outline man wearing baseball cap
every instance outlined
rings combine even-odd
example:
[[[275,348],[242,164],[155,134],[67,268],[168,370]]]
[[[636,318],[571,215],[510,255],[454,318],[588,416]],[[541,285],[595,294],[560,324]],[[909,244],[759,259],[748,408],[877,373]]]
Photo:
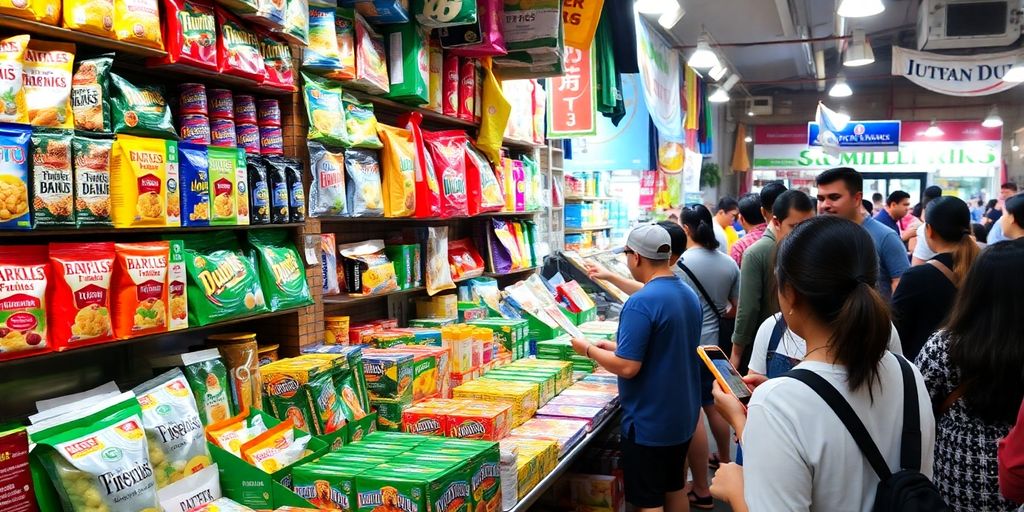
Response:
[[[675,275],[670,268],[671,240],[669,233],[659,225],[646,225],[635,228],[628,236],[624,251],[632,277],[644,285],[625,302],[620,317],[616,343],[603,341],[593,344],[585,340],[573,339],[573,347],[578,353],[592,359],[617,376],[622,411],[621,444],[626,499],[637,508],[676,512],[688,510],[688,499],[684,491],[686,475],[684,467],[689,444],[695,428],[701,403],[699,364],[696,348],[700,338],[702,319],[699,302],[694,292]]]

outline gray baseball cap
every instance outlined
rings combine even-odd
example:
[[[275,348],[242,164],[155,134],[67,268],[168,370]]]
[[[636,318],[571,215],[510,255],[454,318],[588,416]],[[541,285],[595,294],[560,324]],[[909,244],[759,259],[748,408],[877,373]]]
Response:
[[[643,225],[632,230],[628,236],[626,243],[626,247],[645,258],[653,260],[666,260],[670,259],[671,253],[671,238],[667,230],[660,226],[656,225]]]

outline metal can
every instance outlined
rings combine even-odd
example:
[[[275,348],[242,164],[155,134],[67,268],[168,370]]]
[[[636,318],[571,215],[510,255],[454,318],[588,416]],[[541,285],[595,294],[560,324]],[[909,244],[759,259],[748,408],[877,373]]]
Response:
[[[259,126],[259,144],[262,155],[283,155],[283,135],[282,128],[274,126]]]
[[[179,85],[179,114],[183,115],[192,114],[200,114],[204,116],[208,115],[207,97],[205,85],[198,83],[184,83]]]
[[[259,126],[271,126],[280,127],[282,118],[279,102],[277,99],[261,99],[256,102],[258,121]]]
[[[207,116],[202,114],[187,114],[179,116],[179,137],[184,141],[199,144],[207,145],[211,144],[211,131],[210,122]]]
[[[324,343],[328,344],[349,345],[349,329],[350,317],[346,316],[329,316],[324,318],[325,324],[325,332]]]
[[[237,146],[236,131],[234,121],[230,119],[223,119],[215,118],[210,120],[211,140],[211,145],[222,147],[233,147]]]
[[[227,89],[208,89],[208,99],[209,115],[212,118],[227,119],[234,119],[233,95],[231,91]]]
[[[257,121],[257,111],[255,99],[252,95],[234,95],[234,119],[237,124],[255,124]]]
[[[260,130],[255,124],[247,123],[236,124],[236,137],[238,147],[244,149],[246,153],[253,154],[260,154],[261,150],[260,139]]]

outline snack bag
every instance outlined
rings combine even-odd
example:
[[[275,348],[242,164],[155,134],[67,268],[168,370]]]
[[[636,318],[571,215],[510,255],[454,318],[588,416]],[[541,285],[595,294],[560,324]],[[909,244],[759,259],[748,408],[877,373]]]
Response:
[[[429,74],[428,91],[428,103],[426,109],[439,113],[443,113],[442,104],[442,95],[443,65],[444,55],[441,47],[435,39],[428,40],[428,70]]]
[[[64,27],[75,31],[87,33],[111,39],[115,39],[114,24],[115,7],[113,0],[64,0],[61,19]]]
[[[5,0],[0,3],[0,14],[4,14],[35,21],[50,25],[56,25],[61,13],[61,5],[59,0],[29,0],[25,1],[11,0]]]
[[[218,46],[218,68],[219,72],[242,77],[261,83],[267,75],[264,59],[260,50],[260,38],[233,15],[221,7],[215,8],[217,23],[220,28],[220,37],[217,42]]]
[[[329,71],[341,68],[341,64],[337,37],[335,31],[335,12],[333,8],[310,6],[309,11],[309,24],[308,29],[309,43],[303,54],[303,67],[314,70]]]
[[[476,215],[483,212],[501,211],[505,204],[503,188],[495,176],[492,168],[486,157],[471,144],[466,144],[466,167],[467,201],[469,215]]]
[[[32,155],[33,183],[33,213],[36,226],[75,226],[74,207],[74,193],[71,148],[72,135],[71,131],[55,130],[44,132],[37,132],[32,135],[33,150]]]
[[[113,125],[114,133],[177,139],[177,134],[172,123],[170,109],[165,99],[163,87],[154,85],[137,87],[115,73],[111,73],[111,79],[113,86],[113,92],[111,98]]]
[[[433,159],[427,151],[424,142],[423,130],[419,127],[422,122],[422,113],[413,112],[398,119],[410,132],[415,153],[414,165],[416,189],[416,203],[415,216],[419,218],[440,216],[440,191],[433,164]]]
[[[290,48],[288,44],[265,32],[257,32],[260,39],[260,49],[263,56],[266,73],[266,78],[262,84],[264,86],[290,90],[295,90],[295,76],[292,64],[292,57]]]
[[[338,247],[340,253],[344,258],[345,282],[350,293],[376,294],[398,290],[398,286],[393,263],[386,256],[384,252],[384,244],[382,240],[371,240],[361,243],[345,244]]]
[[[291,159],[283,159],[288,180],[289,194],[289,206],[290,222],[295,223],[300,223],[305,221],[306,209],[306,196],[304,192],[302,178],[302,165],[299,161]]]
[[[177,166],[177,143],[173,141],[119,135],[115,141],[111,163],[110,188],[114,227],[165,226],[167,216],[166,199],[168,166]]]
[[[115,243],[116,261],[113,276],[113,289],[117,291],[113,298],[114,333],[118,340],[167,330],[166,307],[168,293],[166,284],[169,250],[167,242]]]
[[[440,29],[440,42],[446,49],[451,48],[453,53],[460,56],[469,57],[499,56],[507,54],[502,28],[504,13],[504,5],[502,0],[478,0],[477,4],[479,10],[476,22],[470,24],[448,27]]]
[[[266,159],[263,160],[267,167],[267,178],[270,196],[270,212],[272,224],[285,224],[290,221],[288,175],[286,166],[283,162]]]
[[[254,156],[246,156],[246,167],[247,171],[250,209],[250,224],[257,225],[271,224],[271,202],[267,166],[262,158]]]
[[[169,319],[168,324],[168,331],[180,330],[188,327],[187,316],[188,306],[186,292],[187,283],[184,248],[182,240],[169,240],[169,258],[167,279],[168,287],[168,302],[167,315]]]
[[[432,296],[443,290],[456,288],[451,274],[451,270],[448,260],[448,227],[428,227],[428,236],[426,242],[426,284],[428,295]]]
[[[164,48],[161,36],[160,10],[157,0],[115,0],[115,5],[114,27],[117,39],[121,41],[163,50]]]
[[[378,123],[374,113],[373,103],[362,103],[356,98],[349,94],[343,94],[342,101],[345,113],[345,121],[349,143],[349,147],[357,148],[378,149],[382,147],[382,143],[378,137],[377,130]]]
[[[234,237],[230,236],[225,239],[224,233],[205,233],[181,236],[185,241],[188,284],[189,326],[201,326],[227,319],[260,313],[268,311],[257,273],[249,259],[243,256]]]
[[[236,190],[236,168],[238,157],[238,148],[224,148],[211,146],[207,149],[211,203],[210,225],[233,225],[237,224],[238,206]]]
[[[311,304],[312,300],[301,258],[294,244],[286,231],[274,229],[274,230],[247,231],[247,239],[255,254],[256,267],[259,272],[262,289],[271,311],[276,311]]]
[[[305,104],[309,126],[308,139],[335,147],[341,147],[349,145],[346,129],[345,113],[342,107],[342,93],[341,84],[302,72]]]
[[[32,40],[29,44],[24,56],[23,83],[29,122],[34,126],[70,129],[74,127],[71,101],[72,71],[75,53],[75,45],[70,43],[60,43]]]
[[[306,446],[311,436],[296,438],[294,429],[291,421],[287,420],[242,445],[241,450],[242,459],[250,463],[269,474],[274,473],[297,461],[306,455]]]
[[[182,226],[208,226],[210,222],[210,191],[209,166],[206,147],[201,145],[181,142],[178,144],[179,160],[179,172],[182,191],[181,196]]]
[[[29,120],[25,99],[25,92],[23,86],[23,79],[24,59],[29,41],[29,35],[17,35],[0,40],[0,103],[3,107],[0,111],[0,122],[9,122],[27,124]],[[11,10],[0,5],[0,13]]]
[[[47,248],[43,246],[1,246],[0,251],[0,274],[11,277],[5,280],[5,286],[0,289],[0,354],[0,360],[13,359],[49,349],[46,317],[47,301],[46,293],[51,270],[47,257]]]
[[[356,78],[351,82],[352,86],[373,94],[387,94],[389,90],[388,72],[386,62],[383,38],[374,31],[360,14],[355,13],[356,59]]]
[[[248,175],[246,163],[246,153],[244,149],[240,148],[236,148],[234,152],[235,160],[235,185],[237,208],[236,225],[250,225],[248,182]]]
[[[180,355],[180,360],[183,366],[183,373],[193,394],[200,421],[204,425],[210,425],[227,419],[233,416],[233,407],[229,390],[228,370],[221,359],[217,349],[208,349],[195,352],[191,352]]]
[[[148,452],[139,403],[132,393],[125,393],[84,408],[29,426],[30,439],[37,445],[35,453],[60,496],[62,508],[67,511],[82,512],[103,510],[113,512],[158,512],[156,481]]]
[[[335,295],[340,293],[338,274],[338,265],[336,247],[336,238],[334,233],[325,233],[321,235],[321,254],[323,291],[323,295]]]
[[[466,193],[466,183],[465,148],[468,142],[465,132],[454,130],[438,132],[423,132],[427,147],[432,158],[437,179],[440,186],[440,212],[442,217],[464,216],[468,215],[468,209]]]
[[[113,332],[110,310],[111,280],[115,255],[114,243],[110,242],[90,243],[50,243],[49,256],[56,278],[48,293],[50,337],[54,349],[61,350],[113,340]]]
[[[29,173],[31,130],[28,126],[0,123],[0,142],[9,150],[0,152],[0,209],[0,229],[29,229],[33,227],[30,205]]]
[[[424,33],[422,28],[413,22],[401,25],[391,26],[386,34],[388,57],[388,70],[390,81],[390,89],[386,97],[418,106],[429,103],[429,58],[427,44],[429,34]]]
[[[212,71],[218,70],[217,39],[215,12],[212,4],[202,0],[163,0],[166,19],[164,25],[166,40],[167,57],[160,61],[166,64],[184,63]]]
[[[112,226],[110,202],[110,193],[111,161],[113,146],[112,140],[90,138],[75,136],[72,141],[72,150],[75,190],[75,218],[77,226]]]
[[[337,41],[339,60],[339,66],[325,74],[327,78],[344,81],[353,80],[356,76],[356,55],[354,15],[351,9],[339,8],[335,12],[335,34]]]
[[[7,491],[0,499],[0,508],[14,512],[38,512],[40,509],[33,490],[34,479],[37,475],[34,468],[30,468],[28,435],[24,427],[9,425],[0,428],[0,452],[6,455],[3,463],[4,471],[4,484]]]
[[[413,0],[413,11],[418,22],[424,26],[432,28],[439,28],[470,24],[477,22],[477,0],[467,0],[460,2],[456,2],[449,0]]]
[[[236,456],[241,457],[240,450],[242,445],[261,434],[267,430],[262,415],[253,415],[251,419],[248,418],[249,410],[243,410],[238,415],[225,420],[209,424],[206,429],[206,437],[212,443]]]
[[[111,132],[110,71],[113,60],[113,54],[108,54],[97,57],[78,61],[76,70],[72,78],[71,99],[72,118],[76,130],[107,133]]]
[[[335,432],[344,427],[347,422],[342,400],[338,395],[338,390],[332,377],[333,372],[323,372],[312,379],[305,385],[317,424],[316,431],[323,435]],[[343,371],[348,374],[348,370]]]
[[[349,209],[349,216],[358,217],[362,216],[371,217],[378,217],[383,215],[383,207],[380,170],[378,153],[374,150],[358,149],[346,149],[345,154],[345,167],[348,178],[346,183]]]
[[[411,133],[407,130],[381,124],[377,127],[385,146],[381,152],[383,167],[383,182],[384,216],[389,217],[408,217],[414,213],[416,205],[415,164],[415,150]]]
[[[317,142],[308,142],[312,180],[309,197],[309,212],[312,217],[329,216],[337,216],[346,214],[345,173],[344,153],[340,150],[329,150]]]
[[[257,11],[252,14],[243,14],[243,18],[268,28],[281,30],[283,28],[286,11],[286,0],[257,0]],[[245,12],[243,11],[235,8],[235,12]]]
[[[142,421],[148,441],[149,457],[158,489],[210,467],[211,458],[205,442],[203,426],[196,406],[196,402],[185,376],[180,369],[175,368],[137,386],[133,390],[138,399],[142,414]]]
[[[184,510],[189,511],[208,504],[220,498],[222,494],[220,483],[220,474],[217,464],[210,464],[201,470],[178,481],[161,488],[158,494],[162,510],[175,512]]]
[[[283,37],[291,43],[302,46],[308,45],[308,31],[309,9],[307,0],[287,0],[284,27],[279,33]]]

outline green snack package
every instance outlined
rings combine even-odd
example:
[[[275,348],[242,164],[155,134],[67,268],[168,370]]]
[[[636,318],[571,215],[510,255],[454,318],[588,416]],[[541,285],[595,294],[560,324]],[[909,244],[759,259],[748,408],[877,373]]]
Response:
[[[420,244],[409,244],[407,245],[387,245],[385,248],[385,255],[394,263],[396,277],[398,284],[401,289],[407,289],[415,287],[422,286],[422,278],[420,274]]]
[[[317,463],[309,463],[292,468],[292,483],[294,492],[299,496],[322,510],[332,510],[346,512],[352,512],[357,506],[356,485],[356,476],[370,468],[366,467],[340,467],[324,464],[322,459]]]
[[[403,401],[411,401],[412,397],[413,365],[413,355],[375,354],[363,356],[363,367],[366,378],[368,392],[371,400],[388,399],[395,399]]]
[[[32,148],[32,174],[33,194],[32,209],[36,227],[53,226],[75,226],[75,209],[72,160],[72,145],[73,133],[69,130],[44,130],[36,128],[31,136]]]
[[[238,221],[238,204],[236,190],[238,155],[238,149],[232,148],[209,146],[207,150],[210,203],[210,225],[235,225]]]
[[[71,101],[75,129],[81,131],[110,133],[111,128],[110,79],[113,54],[106,54],[90,59],[78,60],[72,80]]]
[[[230,389],[227,369],[220,357],[218,349],[209,349],[200,351],[186,353],[175,357],[180,359],[184,375],[193,393],[199,416],[203,425],[220,422],[233,416],[234,412],[230,397]]]
[[[391,399],[371,399],[372,406],[378,414],[378,426],[381,432],[400,432],[402,429],[402,414],[412,403],[411,399],[406,400],[404,399],[395,400]]]
[[[72,148],[75,190],[75,217],[77,226],[113,226],[110,210],[110,171],[113,141],[109,139],[97,139],[75,136],[72,141]]]
[[[171,113],[165,98],[163,86],[154,85],[136,86],[115,73],[111,73],[112,91],[111,100],[113,127],[114,132],[149,137],[172,139],[178,138],[171,119]]]
[[[367,410],[362,406],[356,386],[356,379],[351,371],[343,370],[336,370],[335,376],[335,380],[341,404],[342,411],[347,421],[359,421],[367,415]]]
[[[345,116],[342,101],[342,89],[339,83],[306,73],[302,72],[304,101],[309,125],[308,140],[319,142],[332,147],[341,147],[349,145]]]
[[[407,23],[399,25],[388,25],[385,36],[389,66],[390,90],[385,96],[415,106],[427,105],[429,98],[429,59],[428,46],[429,34],[424,33],[423,28],[414,23]],[[464,6],[473,2],[463,2]]]
[[[267,301],[271,311],[276,311],[311,304],[312,300],[301,258],[294,244],[286,231],[275,229],[269,230],[248,231],[247,238],[254,256],[254,262],[259,274],[264,297]]]
[[[441,28],[460,25],[472,24],[477,22],[477,2],[473,0],[466,1],[444,0],[413,0],[413,10],[416,19],[422,26],[433,28]]]
[[[73,512],[159,512],[156,481],[147,448],[147,443],[139,404],[132,393],[123,393],[76,411],[48,419],[28,427],[30,438],[36,445],[33,455],[41,462],[59,494],[63,510]]]
[[[234,236],[228,233],[212,233],[174,235],[184,241],[188,282],[187,297],[190,326],[201,326],[235,317],[251,315],[268,311],[257,273],[250,260],[243,255]]]
[[[379,149],[383,146],[377,132],[377,120],[375,116],[373,104],[368,102],[363,103],[353,96],[347,93],[342,96],[342,102],[345,113],[345,121],[350,147],[372,149]]]
[[[134,388],[140,405],[144,428],[149,442],[149,456],[157,486],[161,488],[200,471],[212,463],[204,435],[204,430],[195,399],[188,382],[180,369],[175,368]]]
[[[343,427],[346,421],[341,399],[338,395],[337,388],[332,378],[332,372],[323,372],[313,378],[305,385],[310,408],[313,412],[317,424],[316,431],[323,435],[332,433]]]
[[[309,11],[308,0],[287,0],[283,30],[278,33],[290,42],[302,46],[308,46],[309,18]]]

